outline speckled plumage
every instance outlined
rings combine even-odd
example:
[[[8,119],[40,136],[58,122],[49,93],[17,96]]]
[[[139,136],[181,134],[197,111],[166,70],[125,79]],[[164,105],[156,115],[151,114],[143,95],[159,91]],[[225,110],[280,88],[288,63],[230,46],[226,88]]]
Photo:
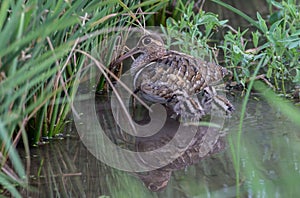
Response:
[[[225,98],[218,96],[213,86],[219,84],[227,73],[226,69],[214,63],[204,61],[186,54],[171,50],[167,50],[161,38],[153,34],[142,36],[136,47],[131,50],[117,60],[116,62],[120,62],[125,59],[135,54],[140,54],[131,66],[130,71],[134,79],[133,83],[136,90],[141,92],[142,96],[147,100],[153,102],[157,102],[167,104],[172,106],[174,111],[175,112],[183,117],[193,117],[200,118],[207,113],[205,105],[209,105],[212,100],[218,103],[226,112],[230,112],[234,109],[232,104]],[[203,99],[200,102],[197,96],[201,91],[205,92]]]

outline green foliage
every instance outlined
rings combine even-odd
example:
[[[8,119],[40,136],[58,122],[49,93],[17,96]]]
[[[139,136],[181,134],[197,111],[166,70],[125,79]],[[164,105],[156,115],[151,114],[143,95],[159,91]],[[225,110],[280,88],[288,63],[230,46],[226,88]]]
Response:
[[[179,17],[179,20],[175,20],[174,18],[168,18],[166,22],[166,29],[164,33],[174,40],[168,40],[167,43],[169,47],[175,46],[179,46],[178,50],[203,59],[208,56],[211,61],[215,58],[213,52],[214,52],[213,48],[209,45],[212,41],[211,39],[217,28],[225,24],[226,24],[227,20],[222,21],[218,20],[217,15],[212,13],[207,13],[201,10],[199,13],[193,13],[193,4],[191,3],[185,5],[181,3],[177,8]]]
[[[241,11],[219,0],[212,1],[221,5],[235,13],[249,22],[256,30],[249,32],[249,30],[235,30],[231,27],[227,30],[227,21],[221,21],[216,14],[210,13],[200,10],[196,13],[193,11],[194,7],[194,3],[187,3],[182,0],[177,2],[170,17],[166,21],[166,26],[163,31],[167,35],[172,38],[167,41],[168,46],[176,48],[178,50],[204,59],[208,56],[210,61],[217,61],[215,47],[211,44],[215,44],[212,39],[218,28],[226,28],[226,32],[219,46],[223,51],[224,57],[223,65],[233,70],[234,78],[235,81],[245,86],[259,61],[264,57],[269,63],[259,69],[258,75],[265,75],[278,92],[286,93],[286,85],[296,84],[300,84],[300,66],[299,62],[300,58],[299,47],[300,47],[299,26],[300,22],[299,7],[294,0],[284,1],[280,3],[272,0],[270,2],[271,15],[268,19],[264,19],[258,12],[256,21]],[[273,7],[277,8],[275,12],[271,11]]]
[[[92,34],[100,30],[134,24],[145,19],[148,24],[155,24],[152,12],[159,12],[158,16],[161,24],[165,24],[164,33],[170,36],[173,40],[168,40],[169,47],[177,47],[182,51],[201,58],[209,56],[210,60],[216,59],[214,48],[210,45],[217,27],[226,27],[226,21],[220,21],[216,14],[203,12],[193,13],[193,4],[186,4],[183,0],[179,0],[171,14],[172,18],[167,19],[167,11],[168,1],[153,0],[147,1],[107,1],[70,1],[60,0],[48,1],[44,0],[16,1],[2,0],[0,6],[0,140],[1,168],[5,163],[8,155],[18,176],[23,180],[25,172],[15,148],[15,143],[21,139],[28,151],[29,143],[38,144],[43,136],[51,138],[62,132],[69,112],[72,107],[71,102],[77,87],[77,72],[86,67],[87,58],[74,49],[90,51],[96,47],[109,45],[105,39],[105,34]],[[228,68],[232,68],[236,82],[244,84],[250,80],[242,111],[238,138],[239,142],[241,138],[243,118],[247,102],[254,78],[259,74],[264,74],[269,78],[276,89],[284,93],[286,92],[286,85],[291,83],[300,84],[300,78],[300,35],[300,20],[299,7],[294,0],[280,1],[268,0],[277,10],[273,12],[270,5],[271,16],[267,21],[258,12],[256,21],[238,10],[218,0],[211,0],[236,13],[250,22],[257,30],[251,33],[251,38],[244,38],[248,30],[227,31],[221,46],[224,53],[224,63]],[[15,197],[21,197],[12,182],[23,186],[23,182],[13,181],[1,172],[0,177],[0,184],[5,188]],[[233,147],[235,166],[240,167],[239,156],[239,146]],[[293,110],[284,112],[292,119],[299,117]]]
[[[243,13],[237,11],[233,8],[217,0],[212,0],[231,10],[247,20],[258,29],[252,33],[252,40],[243,38],[248,29],[242,32],[239,30],[235,32],[227,32],[224,38],[224,43],[221,47],[223,48],[226,65],[232,67],[234,72],[234,76],[237,81],[243,84],[247,81],[249,82],[241,110],[237,136],[229,138],[230,147],[236,174],[236,196],[241,197],[240,181],[241,179],[241,173],[245,174],[247,178],[251,178],[250,185],[258,192],[267,192],[271,195],[275,188],[274,184],[268,180],[263,186],[260,179],[265,178],[257,169],[257,164],[261,165],[260,161],[253,163],[257,158],[259,151],[244,140],[243,128],[247,105],[252,87],[261,92],[268,102],[276,108],[280,108],[282,113],[287,116],[292,123],[298,124],[299,116],[299,110],[296,110],[292,105],[281,99],[274,93],[263,84],[258,82],[254,82],[256,77],[260,74],[264,74],[270,79],[277,91],[286,93],[285,84],[300,83],[299,74],[300,67],[299,61],[300,59],[299,46],[299,7],[295,1],[291,1],[279,3],[271,0],[270,2],[280,10],[272,14],[269,21],[263,19],[259,13],[257,13],[257,21],[253,21]],[[295,193],[295,189],[291,190],[288,184],[294,183],[295,178],[291,174],[291,179],[287,179],[283,182],[280,182],[291,194]],[[284,170],[289,166],[288,163],[280,163],[278,166]],[[244,159],[242,167],[241,162],[242,155]],[[254,49],[250,48],[254,45]]]
[[[270,2],[280,10],[272,14],[269,21],[263,19],[261,15],[257,12],[257,21],[250,20],[246,15],[239,12],[237,13],[242,17],[243,17],[257,27],[257,31],[252,33],[252,39],[245,39],[244,36],[248,30],[241,32],[239,30],[235,32],[227,32],[224,38],[224,43],[221,47],[224,49],[225,65],[233,68],[235,77],[237,81],[243,84],[249,77],[250,71],[253,71],[259,61],[263,57],[262,54],[266,54],[269,63],[265,66],[260,68],[259,74],[265,74],[267,78],[269,78],[276,89],[281,92],[286,93],[285,85],[293,83],[300,83],[299,75],[300,67],[299,61],[300,57],[299,49],[300,45],[300,21],[299,6],[293,1],[279,3],[274,1]],[[228,6],[224,6],[232,11],[236,10]],[[225,4],[215,0],[213,1],[223,5]],[[254,49],[250,48],[254,45]]]
[[[97,41],[101,42],[106,34],[91,36],[93,32],[106,28],[112,28],[134,23],[140,19],[141,15],[135,16],[134,12],[139,8],[151,5],[148,10],[160,8],[163,3],[158,0],[152,0],[141,4],[137,1],[66,1],[62,0],[50,1],[41,1],[35,0],[25,1],[19,0],[15,1],[3,0],[0,4],[0,121],[1,132],[0,145],[3,156],[9,156],[20,178],[24,177],[24,170],[11,142],[18,142],[20,138],[28,151],[29,144],[27,136],[32,144],[38,144],[42,137],[52,138],[63,130],[69,112],[72,107],[71,102],[77,87],[77,72],[85,67],[86,56],[75,52],[74,49],[81,49],[87,51],[91,51]],[[0,174],[0,184],[6,187],[6,180]],[[14,196],[18,196],[13,188],[6,189]],[[5,159],[0,159],[1,165],[5,164]]]
[[[24,169],[21,161],[15,148],[10,145],[12,145],[11,138],[9,137],[7,132],[3,124],[0,119],[0,131],[1,131],[0,135],[0,139],[6,143],[5,145],[4,143],[5,148],[4,151],[8,153],[12,162],[13,165],[17,173],[17,175],[23,180],[17,181],[16,182],[15,178],[11,178],[5,174],[1,171],[0,174],[0,184],[6,189],[15,197],[21,197],[21,196],[17,190],[15,185],[12,185],[12,183],[16,183],[19,185],[25,185],[26,179],[25,180],[26,177]],[[0,152],[0,159],[1,167],[2,169],[4,157]]]
[[[252,77],[248,86],[245,97],[242,104],[242,109],[241,109],[239,122],[238,129],[238,133],[236,139],[236,144],[233,143],[231,138],[230,141],[230,147],[232,154],[233,159],[233,163],[235,167],[236,177],[236,192],[238,198],[240,195],[240,189],[239,185],[240,175],[241,164],[240,166],[241,152],[241,146],[243,127],[244,120],[246,113],[246,109],[247,105],[254,82],[254,80],[258,73],[259,69],[260,68],[265,66],[268,62],[268,58],[266,54],[262,54],[262,58],[261,58],[252,75]]]

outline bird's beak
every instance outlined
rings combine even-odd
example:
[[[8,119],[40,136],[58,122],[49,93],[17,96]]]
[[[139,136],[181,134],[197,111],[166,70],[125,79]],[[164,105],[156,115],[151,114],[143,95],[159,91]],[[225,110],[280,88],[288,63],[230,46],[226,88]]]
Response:
[[[137,47],[136,47],[132,49],[123,55],[118,58],[114,63],[114,65],[117,64],[121,63],[121,62],[129,57],[134,55],[138,53],[141,53],[141,50]]]

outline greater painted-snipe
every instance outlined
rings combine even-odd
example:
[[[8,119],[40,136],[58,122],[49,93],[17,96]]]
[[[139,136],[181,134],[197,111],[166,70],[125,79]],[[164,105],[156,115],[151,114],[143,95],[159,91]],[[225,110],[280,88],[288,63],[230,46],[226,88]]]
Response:
[[[158,36],[154,34],[148,34],[141,37],[136,47],[131,50],[116,60],[113,64],[117,64],[131,56],[136,54],[140,54],[134,61],[130,69],[131,74],[133,77],[134,88],[141,93],[146,100],[171,105],[175,113],[179,114],[182,117],[189,117],[200,118],[206,114],[208,104],[214,102],[224,109],[227,112],[231,113],[234,109],[233,105],[225,98],[217,95],[214,85],[220,84],[219,83],[228,72],[226,68],[220,66],[214,63],[204,61],[186,54],[171,50],[167,50],[162,39]],[[197,95],[203,91],[204,96],[200,101]]]

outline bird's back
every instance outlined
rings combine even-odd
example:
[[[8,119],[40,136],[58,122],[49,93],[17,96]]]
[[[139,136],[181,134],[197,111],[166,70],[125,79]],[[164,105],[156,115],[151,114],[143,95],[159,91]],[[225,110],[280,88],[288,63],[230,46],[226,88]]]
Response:
[[[204,61],[188,55],[174,51],[169,50],[165,55],[160,57],[148,64],[143,67],[136,74],[135,83],[134,81],[135,87],[143,86],[142,89],[146,94],[153,98],[151,99],[156,102],[160,100],[163,102],[168,99],[172,97],[176,92],[184,90],[187,94],[192,95],[198,93],[204,89],[205,87],[217,84],[221,81],[226,73],[226,69],[216,64]]]

